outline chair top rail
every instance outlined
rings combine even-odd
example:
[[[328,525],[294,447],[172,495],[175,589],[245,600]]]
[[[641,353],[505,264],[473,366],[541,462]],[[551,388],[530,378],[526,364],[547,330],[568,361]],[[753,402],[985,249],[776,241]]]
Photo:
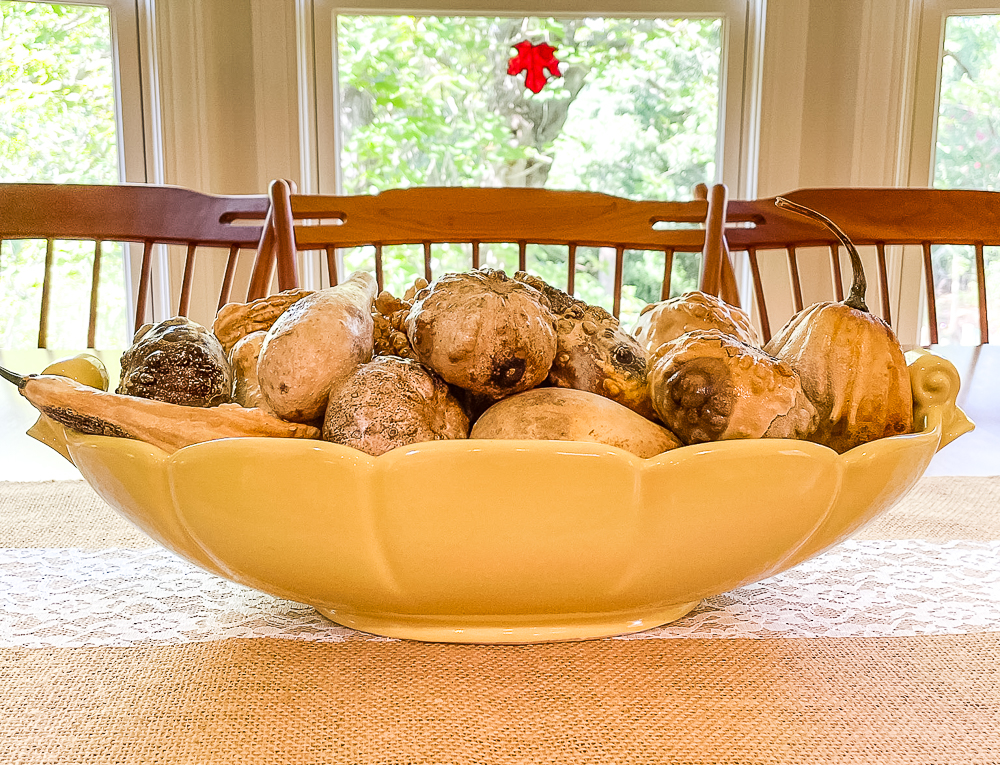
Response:
[[[839,225],[855,245],[916,245],[931,243],[963,245],[1000,244],[1000,192],[917,188],[812,188],[793,191],[781,196],[822,213]],[[839,244],[837,237],[819,223],[776,206],[773,197],[759,200],[731,200],[727,208],[726,238],[732,250],[819,246]]]
[[[179,187],[138,184],[101,185],[15,183],[0,185],[0,239],[78,239],[129,242],[149,241],[158,243],[224,247],[257,248],[270,202],[266,195],[210,195]]]
[[[590,247],[701,252],[705,242],[704,224],[709,204],[704,199],[681,202],[633,201],[595,192],[562,191],[542,189],[421,187],[389,190],[378,194],[353,196],[290,195],[290,204],[294,220],[321,220],[319,225],[295,225],[296,248],[303,250],[370,245],[477,242],[481,243],[522,242]]]

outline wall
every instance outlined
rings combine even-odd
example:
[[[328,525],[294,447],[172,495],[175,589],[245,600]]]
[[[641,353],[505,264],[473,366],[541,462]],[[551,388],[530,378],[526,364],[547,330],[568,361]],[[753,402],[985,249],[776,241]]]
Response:
[[[914,48],[919,8],[919,0],[768,0],[763,71],[762,112],[758,175],[758,196],[767,197],[798,188],[825,186],[887,186],[908,184],[910,115],[914,76]],[[918,252],[889,251],[890,311],[899,334],[908,342],[917,342],[921,270]],[[800,252],[804,303],[827,298],[832,294],[832,275],[827,252]],[[768,307],[784,318],[793,312],[788,282],[787,259],[777,252],[762,262],[763,276],[775,298]],[[870,275],[875,271],[874,252],[863,252]],[[877,307],[877,291],[872,286],[867,299]],[[912,185],[926,185],[927,178]]]

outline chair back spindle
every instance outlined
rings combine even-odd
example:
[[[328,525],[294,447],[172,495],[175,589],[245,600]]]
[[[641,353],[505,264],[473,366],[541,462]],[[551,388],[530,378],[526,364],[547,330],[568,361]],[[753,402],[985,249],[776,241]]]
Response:
[[[857,247],[875,248],[874,291],[869,290],[869,307],[890,324],[893,320],[887,247],[919,247],[930,345],[939,343],[939,309],[935,281],[945,275],[934,273],[933,248],[940,245],[967,246],[974,250],[977,314],[981,343],[989,343],[986,277],[984,247],[1000,246],[1000,192],[914,188],[821,188],[796,190],[781,196],[817,211],[835,222]],[[754,200],[731,200],[727,206],[726,237],[730,250],[747,252],[754,283],[755,299],[763,336],[770,339],[775,318],[769,312],[760,265],[760,253],[767,250],[786,251],[794,311],[801,310],[803,299],[799,255],[805,248],[826,247],[830,252],[835,300],[844,300],[840,261],[841,244],[834,234],[817,222],[776,206],[773,197]]]

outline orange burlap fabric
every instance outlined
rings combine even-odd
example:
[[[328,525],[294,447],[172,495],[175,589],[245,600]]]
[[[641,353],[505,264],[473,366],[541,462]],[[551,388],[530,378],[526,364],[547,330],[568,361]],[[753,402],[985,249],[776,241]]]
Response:
[[[406,642],[321,644],[269,639],[235,640],[152,649],[21,649],[0,651],[0,761],[7,763],[349,763],[353,764],[542,763],[1000,763],[1000,634],[927,638],[601,641],[522,647],[436,645]]]

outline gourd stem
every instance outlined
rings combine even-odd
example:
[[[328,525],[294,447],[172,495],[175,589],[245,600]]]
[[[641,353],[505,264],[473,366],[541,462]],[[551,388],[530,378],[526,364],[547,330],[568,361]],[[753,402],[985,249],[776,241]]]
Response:
[[[775,205],[799,214],[819,221],[834,233],[847,250],[850,258],[853,275],[852,285],[848,297],[842,302],[850,307],[865,312],[869,312],[865,299],[867,285],[862,261],[857,249],[844,232],[832,220],[816,211],[780,196],[775,198]]]
[[[27,378],[17,374],[1,366],[0,367],[0,377],[1,377],[14,384],[19,388],[24,388],[27,382]]]

